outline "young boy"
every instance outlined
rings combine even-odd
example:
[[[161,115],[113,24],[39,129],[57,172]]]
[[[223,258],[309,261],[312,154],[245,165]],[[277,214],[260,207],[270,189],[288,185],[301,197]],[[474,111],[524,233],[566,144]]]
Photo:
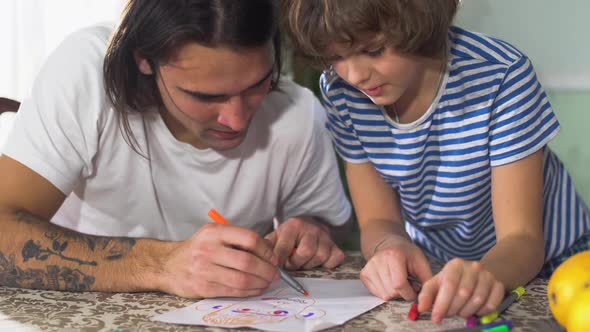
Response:
[[[370,292],[384,299],[400,296],[410,301],[417,296],[407,278],[415,277],[424,284],[418,298],[420,311],[432,310],[433,321],[456,315],[464,317],[492,312],[501,301],[506,290],[526,283],[539,274],[546,276],[569,255],[588,248],[590,224],[587,208],[577,194],[565,167],[546,145],[558,132],[559,124],[527,57],[507,42],[451,26],[459,2],[450,0],[388,0],[326,1],[282,0],[282,8],[287,28],[297,49],[326,69],[321,78],[321,89],[328,112],[330,130],[339,153],[346,163],[346,175],[361,231],[362,252],[368,261],[360,276]],[[442,270],[433,276],[424,253],[446,262]]]

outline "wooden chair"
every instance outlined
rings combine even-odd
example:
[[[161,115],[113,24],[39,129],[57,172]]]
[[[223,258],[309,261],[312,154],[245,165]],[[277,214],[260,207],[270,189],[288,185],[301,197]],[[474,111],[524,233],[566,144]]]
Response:
[[[13,123],[17,111],[20,106],[19,102],[11,99],[5,98],[0,98],[0,157],[2,154],[2,150]]]
[[[17,111],[20,106],[20,102],[11,99],[5,98],[1,98],[0,96],[0,114],[6,112],[17,112]]]

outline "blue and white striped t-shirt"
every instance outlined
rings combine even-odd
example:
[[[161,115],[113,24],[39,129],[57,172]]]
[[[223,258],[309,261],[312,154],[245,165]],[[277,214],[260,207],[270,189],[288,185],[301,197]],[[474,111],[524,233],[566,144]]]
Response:
[[[445,261],[455,257],[478,261],[495,243],[491,195],[491,168],[507,164],[524,158],[544,148],[544,202],[543,219],[546,261],[560,254],[590,229],[590,220],[588,210],[574,189],[571,178],[557,156],[545,145],[559,132],[559,125],[545,93],[537,79],[530,61],[526,56],[506,42],[452,26],[449,33],[450,54],[446,73],[435,101],[421,118],[410,124],[398,124],[391,120],[383,110],[362,93],[338,77],[325,72],[320,81],[324,101],[328,110],[328,124],[338,152],[347,161],[353,163],[371,162],[381,175],[399,194],[407,230],[412,239],[429,254]]]

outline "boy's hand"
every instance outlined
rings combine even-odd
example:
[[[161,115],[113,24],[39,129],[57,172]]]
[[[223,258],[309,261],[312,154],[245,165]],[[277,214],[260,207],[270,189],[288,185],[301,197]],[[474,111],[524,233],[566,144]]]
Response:
[[[424,283],[419,298],[419,308],[420,313],[432,309],[431,320],[439,323],[443,318],[458,315],[466,319],[474,314],[483,315],[493,312],[502,301],[505,293],[505,289],[502,283],[497,280],[492,273],[484,269],[481,263],[455,258],[447,263],[440,272],[429,281]]]
[[[428,261],[420,249],[408,240],[396,236],[392,236],[381,241],[376,247],[373,254],[363,269],[360,274],[360,279],[371,293],[380,298],[386,301],[400,296],[406,300],[410,301],[415,299],[417,295],[415,290],[410,282],[408,278],[415,277],[420,283],[424,283],[432,277],[432,272]]]
[[[314,221],[312,217],[295,217],[287,220],[280,225],[278,229],[268,234],[265,238],[270,241],[274,247],[274,251],[279,261],[279,266],[284,266],[287,270],[310,269],[321,265],[326,268],[333,268],[341,264],[345,257],[345,255],[342,251],[334,242],[331,237],[329,227],[319,222]]]

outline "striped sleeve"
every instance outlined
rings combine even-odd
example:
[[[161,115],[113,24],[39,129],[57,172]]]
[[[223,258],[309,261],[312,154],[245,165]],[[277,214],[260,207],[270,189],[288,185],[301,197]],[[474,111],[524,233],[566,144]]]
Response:
[[[327,112],[327,116],[328,120],[326,126],[330,133],[337,152],[345,161],[353,163],[363,163],[369,160],[353,127],[347,107],[346,102],[346,94],[342,91],[338,91],[346,88],[339,83],[328,79],[325,73],[320,77],[320,88],[322,97],[322,101]]]
[[[546,95],[537,78],[529,58],[522,57],[508,67],[507,72],[495,99],[492,111],[490,125],[490,162],[492,167],[499,166],[514,162],[529,156],[546,145],[559,131],[559,124]]]

